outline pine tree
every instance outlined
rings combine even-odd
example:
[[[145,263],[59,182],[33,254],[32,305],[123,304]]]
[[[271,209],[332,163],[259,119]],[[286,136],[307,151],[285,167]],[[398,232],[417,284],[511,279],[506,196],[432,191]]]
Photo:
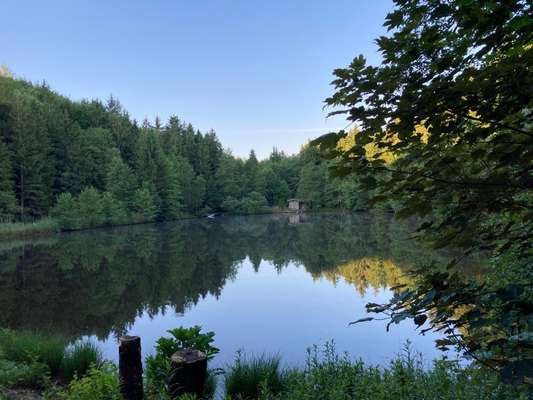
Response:
[[[79,215],[81,223],[84,227],[94,227],[102,225],[105,221],[105,217],[102,206],[100,193],[94,187],[86,187],[80,194],[78,198]]]
[[[203,208],[206,190],[206,181],[204,177],[198,175],[194,180],[192,189],[191,193],[191,197],[189,207],[194,213],[198,212]]]
[[[248,158],[244,165],[244,170],[246,179],[245,186],[245,193],[249,193],[254,191],[259,192],[264,192],[264,181],[260,180],[259,169],[259,163],[254,150],[251,150]]]
[[[114,142],[124,160],[128,163],[132,162],[135,144],[135,130],[130,121],[128,114],[124,110],[120,102],[111,95],[108,100],[106,105],[107,119],[107,125],[106,127],[110,129]]]
[[[81,226],[81,222],[79,216],[79,208],[77,200],[69,193],[63,193],[58,196],[55,206],[51,210],[51,215],[56,219],[61,230],[70,230],[77,229]]]
[[[262,178],[265,183],[264,195],[267,200],[268,204],[272,206],[276,205],[280,206],[285,205],[289,196],[289,188],[287,183],[273,170],[272,166],[268,165],[261,170],[261,174]]]
[[[153,195],[151,191],[148,187],[144,186],[134,191],[132,198],[132,208],[134,215],[135,220],[138,222],[144,222],[153,221],[158,213],[158,209]]]
[[[0,137],[0,222],[4,222],[11,221],[16,211],[16,198],[13,189],[12,169],[8,149],[2,139]]]
[[[216,177],[217,184],[224,199],[230,197],[237,199],[241,199],[244,189],[244,178],[241,173],[241,161],[234,158],[227,152],[222,155]]]
[[[194,188],[194,180],[195,178],[193,169],[188,160],[182,157],[177,157],[174,161],[175,165],[175,169],[177,173],[177,180],[178,180],[181,193],[182,193],[185,211],[189,213],[193,213],[195,211],[193,206]]]
[[[163,158],[164,156],[159,139],[159,135],[151,128],[143,128],[141,131],[136,143],[135,150],[135,170],[141,181],[144,182],[149,183],[157,187],[161,187],[157,180],[161,177],[160,171],[159,171],[163,163]]]
[[[112,194],[108,192],[104,192],[101,197],[101,207],[105,225],[116,225],[125,223],[129,222],[129,212],[125,203],[121,201],[114,198]]]
[[[16,92],[12,110],[12,133],[9,144],[13,154],[13,162],[12,166],[14,171],[16,192],[19,208],[19,216],[22,221],[27,217],[36,217],[44,215],[48,209],[50,197],[48,161],[49,151],[49,142],[42,108],[38,101],[29,95]]]
[[[182,155],[183,151],[182,144],[182,124],[177,116],[170,116],[167,124],[163,129],[161,138],[162,142],[162,146],[164,151],[167,156],[171,156],[176,157]]]
[[[161,171],[162,176],[160,180],[162,186],[160,192],[161,201],[160,216],[161,219],[175,219],[181,216],[184,208],[183,197],[178,170],[178,165],[175,159],[165,158],[163,161]]]
[[[300,179],[298,185],[298,189],[297,193],[299,197],[307,201],[314,208],[319,208],[325,206],[325,193],[324,191],[326,183],[326,169],[320,165],[308,164],[303,167],[300,173]]]
[[[131,202],[133,193],[137,187],[136,178],[131,169],[121,158],[118,152],[112,158],[106,176],[106,189],[112,196],[116,200],[124,203],[128,208]]]
[[[72,158],[70,163],[77,178],[77,186],[83,188],[91,186],[101,191],[105,190],[106,177],[109,167],[108,167],[112,157],[113,142],[111,133],[107,129],[97,128],[91,128],[79,131],[77,152],[73,152]]]

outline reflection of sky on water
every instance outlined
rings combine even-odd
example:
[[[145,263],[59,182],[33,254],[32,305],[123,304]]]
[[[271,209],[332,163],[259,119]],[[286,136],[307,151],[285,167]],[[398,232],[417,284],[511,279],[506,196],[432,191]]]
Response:
[[[435,335],[419,336],[410,320],[396,326],[387,334],[384,321],[348,325],[350,321],[365,317],[365,304],[369,302],[385,303],[391,294],[385,288],[411,282],[403,273],[411,267],[426,265],[432,260],[444,265],[449,259],[446,254],[437,253],[406,239],[411,227],[393,221],[389,214],[323,214],[299,215],[299,221],[280,215],[221,218],[213,221],[195,220],[79,232],[19,243],[12,243],[0,250],[0,327],[64,335],[69,341],[89,336],[96,341],[98,337],[107,358],[117,360],[117,336],[127,333],[141,336],[145,355],[153,352],[156,340],[172,328],[197,324],[216,333],[216,345],[222,350],[213,363],[219,367],[232,360],[237,350],[256,353],[279,353],[287,364],[303,364],[308,346],[335,340],[338,351],[345,351],[370,363],[384,365],[399,352],[407,339],[429,360],[441,355],[434,347]]]
[[[365,303],[370,302],[384,303],[390,296],[390,291],[382,289],[377,291],[370,288],[362,298],[353,286],[340,279],[336,285],[324,278],[314,280],[304,268],[291,264],[279,274],[270,263],[262,261],[259,272],[255,272],[248,259],[239,267],[237,277],[226,284],[218,299],[210,294],[185,311],[184,315],[176,314],[170,306],[152,318],[145,312],[138,316],[128,334],[141,336],[144,356],[152,353],[156,340],[168,330],[181,325],[186,326],[199,325],[216,333],[215,344],[221,351],[212,364],[213,368],[223,366],[232,360],[239,349],[256,354],[280,354],[285,363],[292,365],[304,364],[307,347],[334,339],[338,351],[348,351],[352,357],[361,358],[368,363],[386,365],[394,355],[400,352],[404,343],[410,339],[413,349],[423,353],[426,362],[443,354],[434,347],[435,334],[419,335],[411,321],[392,326],[390,332],[386,332],[384,321],[375,321],[349,326],[349,322],[365,316]],[[101,343],[105,357],[116,361],[118,350],[116,340],[112,337]]]

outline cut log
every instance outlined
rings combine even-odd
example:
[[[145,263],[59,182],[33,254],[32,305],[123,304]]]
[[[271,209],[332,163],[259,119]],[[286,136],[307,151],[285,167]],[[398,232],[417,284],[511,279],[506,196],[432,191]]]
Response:
[[[193,394],[200,398],[202,397],[207,374],[207,357],[205,353],[195,349],[189,348],[174,353],[171,358],[171,370],[168,381],[169,392],[173,400],[184,394]]]
[[[120,337],[119,354],[119,364],[120,390],[123,400],[142,400],[143,396],[143,375],[141,349],[141,341],[139,336],[126,336],[121,338]]]

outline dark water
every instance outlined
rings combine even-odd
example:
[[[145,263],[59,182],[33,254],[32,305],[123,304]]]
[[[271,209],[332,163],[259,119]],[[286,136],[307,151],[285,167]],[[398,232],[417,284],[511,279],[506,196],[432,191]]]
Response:
[[[337,349],[375,364],[385,364],[399,351],[407,339],[429,360],[442,354],[433,348],[434,335],[420,336],[410,321],[394,326],[388,334],[382,321],[349,326],[349,322],[365,316],[364,305],[368,302],[385,302],[391,295],[390,287],[410,281],[402,274],[410,268],[435,259],[442,262],[446,256],[433,253],[406,238],[409,227],[393,222],[388,215],[351,214],[316,214],[307,216],[285,215],[222,218],[214,221],[198,220],[81,232],[24,242],[0,242],[0,326],[61,334],[73,340],[84,336],[98,341],[107,358],[117,359],[116,338],[127,333],[141,336],[145,355],[152,352],[155,341],[172,327],[198,325],[216,332],[216,345],[222,349],[214,364],[222,365],[233,358],[238,349],[256,353],[279,353],[288,364],[300,364],[306,358],[306,347],[334,339]]]

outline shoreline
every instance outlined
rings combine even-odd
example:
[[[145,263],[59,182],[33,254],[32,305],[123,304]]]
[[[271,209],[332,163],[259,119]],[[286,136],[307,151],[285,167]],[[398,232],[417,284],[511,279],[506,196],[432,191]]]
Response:
[[[0,241],[4,241],[20,239],[27,239],[47,237],[66,233],[110,228],[150,224],[154,224],[197,219],[205,219],[207,216],[185,216],[172,220],[132,222],[120,224],[104,225],[65,230],[61,230],[55,220],[49,217],[30,223],[22,223],[18,222],[12,223],[4,223],[0,224]],[[223,216],[241,216],[277,214],[286,214],[313,213],[311,214],[326,212],[364,212],[369,210],[326,209],[308,210],[301,212],[286,209],[273,209],[269,211],[246,214],[233,213],[223,214]]]

